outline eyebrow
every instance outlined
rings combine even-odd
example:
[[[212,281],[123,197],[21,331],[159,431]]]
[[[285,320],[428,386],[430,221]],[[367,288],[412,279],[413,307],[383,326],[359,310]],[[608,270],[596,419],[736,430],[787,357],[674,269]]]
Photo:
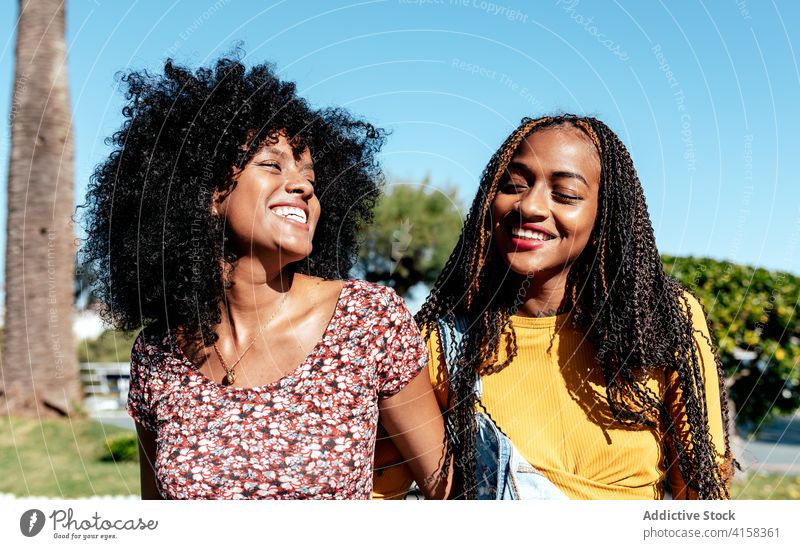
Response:
[[[269,154],[273,154],[277,156],[282,159],[285,159],[287,155],[282,151],[279,149],[275,147],[272,147],[265,149],[265,152]]]
[[[556,171],[551,175],[555,178],[573,178],[578,180],[588,187],[589,187],[588,183],[584,177],[578,173],[566,171]]]
[[[517,171],[522,172],[526,174],[532,175],[532,173],[528,166],[523,163],[514,161],[512,160],[507,167],[507,171]]]

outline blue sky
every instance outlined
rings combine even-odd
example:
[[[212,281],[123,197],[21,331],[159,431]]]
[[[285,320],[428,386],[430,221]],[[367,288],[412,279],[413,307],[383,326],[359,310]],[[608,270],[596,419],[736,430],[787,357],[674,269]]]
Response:
[[[414,0],[258,2],[240,0],[154,1],[68,0],[67,39],[76,149],[76,201],[81,204],[93,166],[109,151],[102,141],[120,125],[122,100],[115,79],[116,72],[143,68],[158,71],[168,55],[189,66],[206,65],[241,41],[249,64],[270,61],[316,105],[341,105],[393,131],[381,157],[391,181],[419,181],[428,174],[436,187],[456,186],[465,205],[472,199],[481,171],[492,153],[523,116],[563,111],[597,116],[614,128],[629,148],[645,189],[660,251],[671,254],[708,256],[800,274],[800,141],[796,129],[800,120],[799,3],[788,1],[653,2],[568,0],[541,2],[466,0]],[[0,104],[5,125],[0,135],[0,175],[6,185],[17,2],[0,4]],[[5,221],[5,190],[0,195],[0,210]]]

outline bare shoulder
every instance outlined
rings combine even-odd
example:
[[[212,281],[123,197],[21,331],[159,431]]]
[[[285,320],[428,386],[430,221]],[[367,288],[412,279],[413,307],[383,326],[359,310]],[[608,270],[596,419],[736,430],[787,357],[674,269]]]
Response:
[[[341,280],[334,280],[299,274],[296,274],[293,282],[298,292],[309,296],[313,295],[318,297],[314,301],[320,304],[329,304],[332,306],[337,302],[344,286],[345,281]]]
[[[391,287],[366,281],[361,279],[333,280],[304,275],[296,275],[301,285],[300,288],[306,290],[316,290],[322,294],[326,294],[332,299],[336,299],[345,286],[352,299],[366,300],[370,302],[380,303],[385,306],[405,303]]]

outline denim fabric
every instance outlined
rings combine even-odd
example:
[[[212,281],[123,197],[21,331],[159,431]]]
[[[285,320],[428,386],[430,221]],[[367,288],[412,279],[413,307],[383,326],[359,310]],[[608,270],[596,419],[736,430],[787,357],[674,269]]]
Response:
[[[491,419],[482,413],[476,412],[477,433],[476,438],[476,458],[475,469],[477,490],[476,495],[477,499],[517,500],[522,499],[568,499],[555,485],[526,461],[508,438],[503,435]],[[459,348],[466,326],[463,317],[456,317],[453,338],[443,321],[439,320],[440,341],[451,381],[456,371],[456,365],[450,363],[449,350]],[[476,381],[475,391],[479,398],[483,391],[480,377]]]

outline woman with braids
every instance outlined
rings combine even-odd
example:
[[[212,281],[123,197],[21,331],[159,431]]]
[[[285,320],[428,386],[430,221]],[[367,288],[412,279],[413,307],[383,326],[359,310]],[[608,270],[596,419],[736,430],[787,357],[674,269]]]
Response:
[[[375,156],[383,142],[383,132],[339,109],[314,110],[296,94],[295,84],[279,80],[267,65],[247,69],[236,59],[219,59],[213,68],[191,72],[168,61],[161,76],[135,71],[124,77],[128,100],[123,127],[112,137],[113,152],[96,170],[88,196],[86,258],[95,267],[106,318],[120,330],[142,329],[133,347],[128,408],[139,434],[143,498],[276,498],[370,498],[373,456],[379,412],[429,498],[444,496],[444,487],[436,473],[443,456],[444,426],[427,375],[417,375],[427,362],[425,344],[401,299],[389,289],[346,278],[356,256],[356,234],[369,221],[382,178]]]
[[[715,353],[703,310],[696,298],[663,271],[641,186],[628,151],[613,132],[597,119],[566,115],[524,120],[490,160],[457,245],[417,317],[432,356],[430,373],[445,414],[456,481],[456,494],[466,499],[530,497],[515,490],[516,477],[536,469],[571,499],[661,499],[667,487],[673,498],[727,498],[733,463],[727,436],[728,416],[720,363]],[[392,497],[409,484],[400,465],[376,472],[376,496]],[[388,441],[379,448],[376,464],[384,465],[393,461]],[[487,476],[486,444],[497,455],[498,439],[503,450]],[[552,491],[531,497],[553,497]]]

